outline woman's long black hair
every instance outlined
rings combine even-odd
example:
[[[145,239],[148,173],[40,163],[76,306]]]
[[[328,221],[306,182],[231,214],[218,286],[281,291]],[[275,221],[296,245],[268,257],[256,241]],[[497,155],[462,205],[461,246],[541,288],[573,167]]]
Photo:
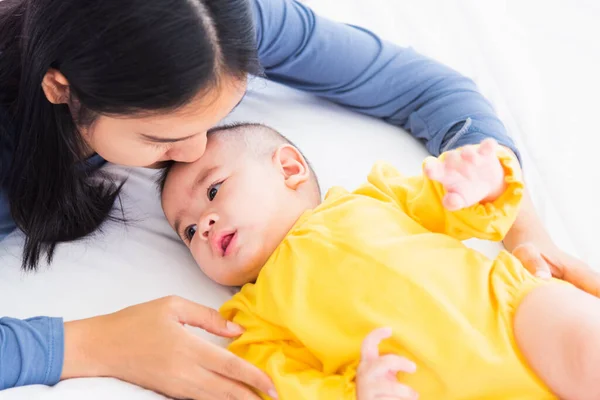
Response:
[[[184,105],[204,90],[216,84],[220,71],[239,77],[260,73],[250,6],[245,0],[0,0],[0,107],[8,111],[9,123],[0,124],[0,145],[11,144],[13,152],[8,175],[0,189],[7,191],[13,219],[26,236],[22,262],[24,270],[35,270],[44,253],[50,263],[57,243],[79,239],[95,231],[111,214],[120,186],[111,181],[95,179],[85,164],[85,147],[77,127],[88,127],[100,114],[133,115],[141,112],[171,110]],[[40,84],[49,68],[56,68],[68,79],[70,86],[70,104],[54,105],[46,99]]]

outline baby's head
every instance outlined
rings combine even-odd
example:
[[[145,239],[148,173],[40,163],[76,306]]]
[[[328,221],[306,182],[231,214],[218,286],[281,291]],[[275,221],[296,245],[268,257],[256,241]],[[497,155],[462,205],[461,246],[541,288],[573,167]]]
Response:
[[[175,163],[165,171],[160,183],[162,191],[162,206],[169,223],[188,246],[194,258],[204,272],[213,280],[223,285],[238,286],[255,280],[264,264],[304,211],[319,205],[321,195],[315,174],[304,156],[290,141],[271,128],[256,124],[240,124],[209,130],[206,153],[195,163]]]

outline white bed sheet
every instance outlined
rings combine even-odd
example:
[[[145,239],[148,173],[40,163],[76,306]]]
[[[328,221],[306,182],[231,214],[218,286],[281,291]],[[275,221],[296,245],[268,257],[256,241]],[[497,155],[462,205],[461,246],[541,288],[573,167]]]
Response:
[[[538,24],[535,32],[526,32],[526,25],[537,9],[519,8],[516,14],[510,10],[516,2],[490,1],[483,5],[473,0],[422,0],[418,2],[394,0],[314,0],[308,2],[324,14],[343,21],[362,24],[403,45],[408,45],[445,62],[473,78],[492,101],[521,147],[527,167],[526,176],[541,215],[556,239],[564,248],[598,263],[598,251],[587,237],[598,221],[593,204],[575,207],[585,196],[592,198],[589,185],[574,185],[579,191],[563,190],[555,176],[566,173],[554,163],[559,150],[568,153],[569,162],[579,166],[564,169],[579,172],[585,165],[588,148],[579,149],[576,132],[569,132],[567,142],[545,143],[544,137],[563,138],[566,126],[552,113],[564,104],[549,102],[544,88],[551,87],[553,74],[535,65],[549,55],[535,46],[537,37],[548,34]],[[130,221],[127,225],[107,224],[102,235],[59,247],[53,267],[34,274],[24,275],[19,269],[20,235],[14,235],[2,243],[0,253],[0,315],[27,317],[38,315],[57,315],[72,319],[110,312],[129,305],[171,294],[177,294],[216,308],[231,295],[230,290],[209,282],[197,268],[163,218],[153,182],[154,172],[146,169],[131,169],[108,166],[108,170],[129,180],[124,189],[124,204]],[[384,158],[408,173],[417,173],[426,152],[420,144],[396,128],[269,82],[254,80],[247,98],[230,119],[264,122],[276,127],[298,144],[312,161],[324,187],[341,184],[351,189],[362,181],[374,161]],[[113,379],[96,378],[65,381],[52,388],[36,386],[0,392],[0,400],[30,399],[53,400],[124,398],[145,400],[162,399],[159,395]],[[472,245],[492,256],[500,245],[473,241]],[[219,339],[197,330],[198,334],[221,343]],[[347,167],[343,173],[332,167],[341,164]],[[587,180],[597,177],[590,171],[586,178],[580,178]],[[590,1],[587,10],[598,11]],[[535,57],[529,45],[540,51]],[[588,125],[576,120],[579,127],[592,126]],[[542,123],[548,117],[554,125]],[[343,142],[342,151],[335,145]]]

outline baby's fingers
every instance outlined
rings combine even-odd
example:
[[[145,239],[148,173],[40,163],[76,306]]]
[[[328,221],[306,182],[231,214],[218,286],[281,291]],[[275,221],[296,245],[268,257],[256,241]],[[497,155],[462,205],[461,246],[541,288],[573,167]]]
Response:
[[[380,357],[373,365],[368,375],[379,376],[391,375],[396,376],[399,372],[410,373],[414,373],[416,370],[416,364],[406,358],[391,354],[389,354]]]
[[[445,173],[444,165],[439,159],[431,157],[426,160],[424,167],[424,172],[426,176],[430,179],[434,181],[440,182],[444,179]]]
[[[388,338],[392,336],[392,328],[380,328],[371,332],[364,340],[362,344],[361,351],[361,361],[366,362],[376,360],[379,356],[379,345],[381,341]]]
[[[453,192],[448,192],[444,197],[442,201],[445,208],[450,211],[457,211],[462,209],[468,206],[466,201],[463,196],[457,193]]]
[[[464,148],[461,153],[461,157],[465,162],[470,163],[476,163],[476,160],[477,162],[479,156],[477,151],[473,146],[469,146],[465,148]]]
[[[456,151],[451,151],[447,153],[444,162],[445,160],[445,165],[447,169],[456,171],[459,170],[462,163],[461,157],[458,151],[454,150]]]
[[[489,138],[481,142],[478,152],[481,156],[485,156],[486,157],[495,154],[497,150],[498,144],[495,139]]]
[[[406,385],[397,382],[393,382],[384,382],[379,385],[379,389],[377,395],[377,400],[415,400],[419,398],[419,395],[413,389]]]

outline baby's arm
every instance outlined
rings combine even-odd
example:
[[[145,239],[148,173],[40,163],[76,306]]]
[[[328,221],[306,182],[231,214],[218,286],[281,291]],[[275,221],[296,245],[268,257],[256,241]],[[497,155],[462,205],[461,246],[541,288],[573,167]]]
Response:
[[[487,140],[478,146],[471,146],[445,153],[438,159],[428,158],[424,165],[424,175],[406,178],[389,166],[377,166],[369,177],[369,184],[358,191],[368,195],[391,198],[395,202],[410,216],[430,231],[447,234],[462,240],[475,237],[483,239],[501,241],[511,227],[516,217],[522,196],[523,186],[520,167],[515,157],[507,151],[500,148],[494,140]]]
[[[415,371],[415,364],[402,357],[394,355],[379,355],[378,346],[381,341],[391,336],[391,329],[378,329],[369,334],[363,343],[361,350],[361,362],[352,363],[334,372],[325,370],[324,362],[286,329],[272,324],[268,316],[260,316],[255,313],[255,289],[247,286],[220,309],[224,317],[245,327],[245,332],[229,345],[229,350],[238,356],[250,362],[267,373],[273,381],[279,399],[304,399],[369,400],[385,398],[392,400],[409,400],[416,399],[414,392],[406,386],[399,383],[396,375],[400,372],[411,373]],[[259,393],[265,399],[271,399],[265,394]]]
[[[413,390],[398,382],[397,373],[412,373],[416,370],[415,364],[404,358],[394,355],[379,355],[378,346],[380,341],[392,335],[390,329],[379,329],[370,334],[363,343],[361,361],[359,367],[350,366],[336,374],[324,373],[320,361],[299,343],[287,340],[265,341],[254,342],[243,336],[230,346],[230,350],[265,371],[273,380],[279,399],[302,399],[371,400],[381,399],[398,400],[415,400],[419,397]],[[271,399],[263,394],[263,398]]]
[[[356,391],[353,382],[355,368],[339,374],[326,374],[322,372],[322,364],[319,359],[283,327],[285,321],[257,310],[257,297],[261,297],[263,292],[257,289],[255,285],[247,285],[229,301],[224,304],[220,311],[223,317],[244,327],[245,332],[228,346],[228,350],[266,372],[272,379],[279,399],[325,399],[356,400]],[[267,394],[258,393],[264,399],[272,399]],[[285,304],[289,309],[293,315],[293,306]],[[274,314],[278,314],[275,307],[270,307],[269,311],[275,310]],[[278,286],[274,291],[282,289]]]
[[[356,388],[353,381],[353,375],[350,370],[335,374],[327,374],[322,371],[320,363],[309,351],[300,344],[285,340],[265,341],[256,342],[248,340],[242,336],[237,343],[233,343],[229,349],[237,355],[243,358],[267,373],[273,382],[279,399],[325,399],[356,400]],[[272,399],[269,396],[261,393],[262,399]]]

